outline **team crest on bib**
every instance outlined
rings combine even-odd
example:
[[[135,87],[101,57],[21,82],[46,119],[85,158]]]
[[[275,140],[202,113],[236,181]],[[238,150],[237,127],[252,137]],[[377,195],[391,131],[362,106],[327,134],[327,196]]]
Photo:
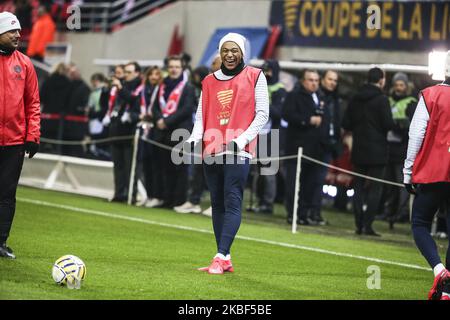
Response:
[[[220,125],[224,125],[228,124],[230,116],[231,116],[231,102],[233,98],[233,91],[234,90],[230,89],[229,90],[219,91],[217,94],[218,101],[219,101],[221,106],[221,110],[219,113],[218,118],[220,122]]]

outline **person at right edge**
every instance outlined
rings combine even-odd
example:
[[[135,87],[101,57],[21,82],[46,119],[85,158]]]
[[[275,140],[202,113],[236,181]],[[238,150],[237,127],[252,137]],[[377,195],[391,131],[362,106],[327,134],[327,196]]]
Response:
[[[413,203],[411,223],[414,240],[418,248],[433,270],[435,278],[433,285],[428,295],[428,300],[450,300],[450,249],[448,245],[446,259],[446,267],[442,264],[435,241],[430,234],[432,221],[441,204],[450,199],[450,51],[447,51],[445,74],[445,82],[422,90],[419,101],[410,126],[408,149],[403,171],[405,187],[409,193],[415,195]],[[447,229],[450,230],[450,218],[447,212]]]

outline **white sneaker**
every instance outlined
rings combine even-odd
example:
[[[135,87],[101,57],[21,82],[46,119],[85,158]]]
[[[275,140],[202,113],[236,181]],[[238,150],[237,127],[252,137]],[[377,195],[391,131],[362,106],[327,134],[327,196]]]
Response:
[[[142,200],[136,202],[136,206],[137,206],[141,207],[146,205],[146,203],[150,200],[146,198]]]
[[[188,201],[182,205],[175,207],[174,208],[175,211],[179,213],[201,213],[201,208],[199,205],[195,205]]]
[[[210,217],[212,216],[212,208],[210,205],[210,207],[206,209],[201,213],[204,215]]]
[[[149,208],[153,208],[159,206],[163,204],[163,200],[158,199],[154,198],[150,200],[147,200],[146,204],[145,202],[145,207]]]

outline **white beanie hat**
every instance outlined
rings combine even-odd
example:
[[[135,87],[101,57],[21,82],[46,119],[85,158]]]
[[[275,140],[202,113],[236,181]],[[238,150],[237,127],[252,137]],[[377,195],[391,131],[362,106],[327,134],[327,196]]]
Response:
[[[232,42],[236,43],[240,48],[243,56],[245,56],[245,46],[246,38],[240,34],[236,33],[228,33],[220,40],[219,45],[219,53],[221,49],[221,48],[225,42],[231,41]]]
[[[0,34],[13,30],[21,30],[20,22],[19,21],[15,15],[9,12],[5,11],[0,13]]]
[[[445,70],[445,75],[446,77],[450,77],[450,49],[447,53],[446,59]]]

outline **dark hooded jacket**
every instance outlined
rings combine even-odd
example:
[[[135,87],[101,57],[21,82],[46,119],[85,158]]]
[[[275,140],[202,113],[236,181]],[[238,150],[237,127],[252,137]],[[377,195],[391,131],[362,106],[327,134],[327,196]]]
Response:
[[[359,166],[367,166],[386,165],[388,162],[388,148],[387,133],[394,127],[394,123],[388,98],[385,96],[380,88],[371,84],[364,84],[357,93],[351,100],[344,116],[342,127],[346,130],[353,132],[352,164]]]

